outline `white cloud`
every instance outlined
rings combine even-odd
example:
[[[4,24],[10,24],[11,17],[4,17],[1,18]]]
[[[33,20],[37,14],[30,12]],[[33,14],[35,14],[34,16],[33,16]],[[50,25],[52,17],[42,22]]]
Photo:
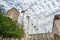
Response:
[[[44,31],[44,27],[46,27],[47,31],[51,31],[52,29],[52,25],[53,15],[57,14],[59,11],[60,13],[59,9],[60,11],[59,7],[60,9],[60,4],[59,0],[11,0],[3,1],[5,0],[0,0],[0,4],[4,5],[5,6],[5,10],[6,8],[7,10],[13,7],[16,7],[19,11],[24,9],[25,10],[26,9],[25,17],[26,17],[27,15],[31,16],[30,20],[32,20],[29,22],[33,21],[34,25],[38,26],[37,25],[38,22],[39,33],[45,32]],[[27,31],[27,19],[26,18],[24,19],[25,21],[25,28]],[[31,34],[32,25],[30,28],[30,32]],[[18,5],[17,6],[17,4],[18,4]],[[57,10],[58,10],[58,11],[57,12]],[[20,18],[19,19],[20,21]],[[31,23],[30,24],[31,26]],[[35,31],[35,30],[34,29],[34,31]]]

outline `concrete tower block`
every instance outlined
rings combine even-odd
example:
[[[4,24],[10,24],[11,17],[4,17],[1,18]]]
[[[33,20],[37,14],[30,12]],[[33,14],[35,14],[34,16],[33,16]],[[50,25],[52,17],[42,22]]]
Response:
[[[54,16],[53,26],[52,30],[53,34],[58,34],[60,37],[60,14]]]
[[[13,7],[12,9],[8,10],[8,11],[6,15],[6,16],[11,18],[13,20],[17,21],[18,19],[19,14],[20,14],[18,10],[17,9]]]

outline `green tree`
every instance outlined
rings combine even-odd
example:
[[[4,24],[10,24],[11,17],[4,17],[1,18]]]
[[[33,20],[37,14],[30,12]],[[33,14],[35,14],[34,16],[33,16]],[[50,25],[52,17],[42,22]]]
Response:
[[[0,36],[4,38],[19,38],[23,37],[24,33],[24,32],[23,28],[19,28],[19,26],[17,26],[16,22],[17,24],[17,22],[8,17],[4,16],[3,15],[2,13],[3,13],[0,9],[0,13],[1,15],[2,14],[1,16],[0,14],[0,32]]]
[[[1,16],[0,17],[0,36],[8,38],[13,38],[11,37],[16,38],[17,38],[21,37],[19,38],[23,37],[24,33],[24,31],[21,27],[21,29],[17,26],[15,21],[12,21],[9,17]]]

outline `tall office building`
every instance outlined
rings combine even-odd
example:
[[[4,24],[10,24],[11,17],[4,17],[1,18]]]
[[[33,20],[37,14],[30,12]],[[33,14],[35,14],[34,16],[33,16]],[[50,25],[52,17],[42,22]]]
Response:
[[[60,40],[60,14],[56,15],[54,17],[53,25],[52,32],[55,38],[55,40]]]
[[[52,30],[53,34],[56,34],[60,36],[60,14],[54,16],[53,26]]]
[[[12,9],[8,10],[8,11],[6,15],[6,16],[11,18],[13,20],[17,21],[18,19],[19,14],[20,14],[18,10],[17,9],[13,7]]]

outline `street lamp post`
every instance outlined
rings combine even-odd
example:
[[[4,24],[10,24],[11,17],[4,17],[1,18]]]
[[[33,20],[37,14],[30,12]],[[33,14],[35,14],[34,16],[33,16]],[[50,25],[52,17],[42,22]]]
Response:
[[[22,22],[21,23],[24,28],[24,17],[25,11],[24,10],[20,12],[23,14],[22,18]]]
[[[30,16],[26,16],[28,20],[28,24],[27,33],[28,35],[29,27],[29,22]]]
[[[38,27],[37,29],[35,25],[34,27],[36,31],[36,40],[38,40]]]
[[[36,40],[38,40],[38,28],[36,28],[37,33],[36,36],[37,37]]]
[[[47,39],[50,39],[50,32],[48,30],[49,38]]]
[[[27,33],[27,38],[28,38],[29,34],[29,22],[30,16],[26,16],[28,20],[28,24]],[[28,39],[27,39],[27,40],[28,40]]]
[[[24,10],[20,12],[23,14],[22,21],[24,18],[25,11]]]
[[[38,40],[38,28],[36,29],[37,33],[37,40]]]
[[[33,28],[32,29],[32,40],[33,40],[33,36],[34,38],[33,33]],[[32,24],[31,22],[32,28],[33,26],[33,22]]]
[[[44,28],[45,30],[46,40],[48,40],[46,30],[46,28]]]

